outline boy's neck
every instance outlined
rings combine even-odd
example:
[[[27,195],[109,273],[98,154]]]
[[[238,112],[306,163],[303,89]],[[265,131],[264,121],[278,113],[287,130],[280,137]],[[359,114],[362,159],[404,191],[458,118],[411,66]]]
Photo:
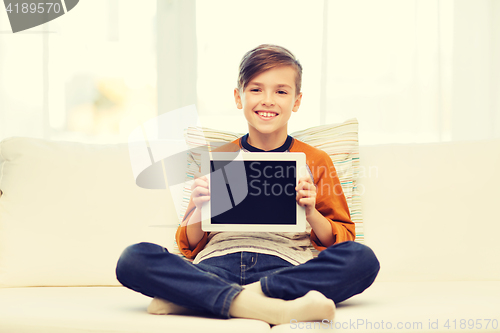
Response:
[[[249,135],[248,133],[247,143],[256,148],[266,151],[270,151],[280,147],[284,144],[288,137],[288,135],[286,132],[280,133],[275,133],[265,134],[249,129]]]

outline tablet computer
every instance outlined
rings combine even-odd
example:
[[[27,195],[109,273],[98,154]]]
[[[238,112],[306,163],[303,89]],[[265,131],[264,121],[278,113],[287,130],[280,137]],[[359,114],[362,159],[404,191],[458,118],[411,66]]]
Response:
[[[210,200],[202,206],[202,231],[209,231],[304,232],[306,227],[305,209],[297,204],[295,188],[301,176],[307,175],[305,153],[287,152],[274,153],[270,152],[239,152],[214,152],[202,154],[202,174],[206,175],[209,183]]]

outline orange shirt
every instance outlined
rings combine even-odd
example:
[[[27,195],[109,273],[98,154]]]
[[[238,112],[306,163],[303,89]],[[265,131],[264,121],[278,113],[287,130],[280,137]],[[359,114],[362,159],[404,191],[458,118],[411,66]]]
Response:
[[[306,162],[313,176],[317,190],[316,203],[316,209],[326,218],[330,221],[335,243],[338,243],[355,239],[355,225],[351,220],[347,203],[338,177],[332,161],[328,155],[323,151],[298,140],[294,138],[288,151],[293,152],[302,152],[306,154]],[[208,234],[206,231],[203,237],[194,249],[190,249],[187,234],[187,223],[196,207],[191,199],[188,205],[186,213],[181,224],[178,228],[176,234],[176,240],[180,251],[188,258],[193,258],[204,248],[207,243]],[[242,147],[240,138],[214,150],[214,151],[229,152],[239,151]],[[321,243],[312,229],[310,236],[311,242],[316,249],[320,251],[326,248]]]

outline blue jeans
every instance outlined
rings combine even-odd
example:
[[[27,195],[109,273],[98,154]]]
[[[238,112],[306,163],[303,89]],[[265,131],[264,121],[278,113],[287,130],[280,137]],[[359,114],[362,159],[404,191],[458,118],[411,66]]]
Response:
[[[327,297],[338,303],[362,292],[372,284],[379,271],[379,263],[371,248],[355,242],[350,241],[336,244],[320,252],[318,256],[300,265],[295,266],[277,256],[248,252],[240,252],[207,259],[195,265],[174,254],[169,253],[164,247],[149,243],[139,243],[126,248],[119,259],[116,270],[117,279],[126,287],[150,297],[158,297],[187,308],[203,312],[207,312],[220,317],[229,318],[229,308],[234,297],[243,290],[243,285],[259,281],[264,294],[269,297],[291,300],[303,296],[311,290],[317,290]]]

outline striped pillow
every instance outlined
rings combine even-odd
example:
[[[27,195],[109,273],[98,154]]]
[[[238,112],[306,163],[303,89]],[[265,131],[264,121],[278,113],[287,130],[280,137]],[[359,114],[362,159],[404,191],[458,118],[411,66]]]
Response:
[[[355,223],[356,231],[356,241],[364,244],[364,235],[361,210],[361,200],[358,189],[357,184],[360,169],[359,156],[358,129],[358,123],[357,119],[350,119],[343,123],[318,126],[301,131],[296,132],[289,134],[293,137],[310,145],[326,152],[331,158],[337,172],[351,215],[351,220]]]
[[[360,169],[359,162],[358,123],[357,119],[350,119],[343,123],[318,126],[304,130],[290,133],[292,137],[324,151],[330,156],[335,167],[347,201],[352,221],[356,224],[356,242],[364,243],[364,234],[362,220],[360,197],[357,186],[357,181]],[[185,132],[185,139],[191,152],[188,156],[188,165],[179,219],[182,220],[190,199],[192,182],[201,162],[201,151],[206,151],[205,142],[209,144],[209,151],[234,140],[244,135],[244,133],[236,133],[198,127],[189,127]],[[175,246],[176,250],[179,254],[177,246]]]

